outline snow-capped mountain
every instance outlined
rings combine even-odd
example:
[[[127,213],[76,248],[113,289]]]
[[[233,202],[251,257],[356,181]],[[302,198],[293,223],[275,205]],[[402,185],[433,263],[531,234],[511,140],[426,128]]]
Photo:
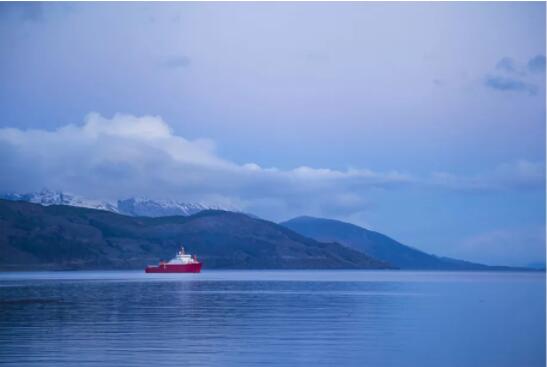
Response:
[[[211,209],[228,210],[228,209],[218,206],[214,206],[197,203],[188,203],[171,200],[153,200],[145,198],[130,198],[123,200],[118,200],[117,205],[119,212],[126,215],[137,216],[157,217],[178,215],[187,216],[197,213],[203,210]]]
[[[46,206],[51,205],[65,205],[104,210],[125,215],[134,216],[138,216],[157,217],[178,215],[187,216],[209,209],[236,211],[232,208],[227,208],[214,205],[209,205],[198,203],[189,203],[172,200],[154,200],[146,198],[131,198],[120,200],[114,202],[103,200],[92,200],[68,193],[56,192],[45,189],[39,192],[19,194],[21,193],[14,193],[0,194],[0,199],[19,201],[24,201],[39,204]]]
[[[3,199],[17,201],[24,201],[39,204],[46,206],[53,205],[65,205],[88,208],[104,210],[110,211],[118,213],[117,204],[112,202],[97,200],[90,200],[72,194],[60,192],[56,192],[45,189],[39,192],[19,194],[21,193],[14,193],[0,194],[0,199]]]

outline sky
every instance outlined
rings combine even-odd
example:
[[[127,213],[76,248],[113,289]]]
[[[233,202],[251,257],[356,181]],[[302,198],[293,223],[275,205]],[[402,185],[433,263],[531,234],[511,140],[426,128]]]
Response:
[[[200,202],[241,210],[276,222],[304,215],[341,219],[388,235],[405,244],[432,253],[491,264],[525,265],[545,262],[545,43],[545,3],[252,3],[0,3],[0,192],[29,192],[43,189],[60,190],[90,198],[114,200],[135,196]]]

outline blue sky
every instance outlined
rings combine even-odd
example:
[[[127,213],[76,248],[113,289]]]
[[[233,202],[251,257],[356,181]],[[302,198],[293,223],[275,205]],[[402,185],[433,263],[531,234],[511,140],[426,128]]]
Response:
[[[545,3],[47,3],[1,3],[0,8],[0,144],[1,191],[31,191],[47,187],[90,197],[115,199],[135,195],[206,202],[231,206],[276,221],[303,214],[342,219],[382,232],[410,245],[433,253],[489,263],[521,265],[545,260]]]

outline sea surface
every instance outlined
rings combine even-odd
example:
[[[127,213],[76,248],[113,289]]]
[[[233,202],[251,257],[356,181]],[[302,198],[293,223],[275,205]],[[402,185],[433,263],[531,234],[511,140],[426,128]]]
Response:
[[[206,271],[200,274],[145,274],[139,271],[128,271],[0,273],[0,364],[10,366],[425,366],[484,366],[545,367],[545,272],[417,272],[395,271]]]

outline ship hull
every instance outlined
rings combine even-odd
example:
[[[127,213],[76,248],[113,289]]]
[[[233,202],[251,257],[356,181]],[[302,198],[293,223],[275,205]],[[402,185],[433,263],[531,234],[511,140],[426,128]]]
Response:
[[[193,263],[191,264],[161,264],[157,266],[149,266],[145,269],[145,273],[200,273],[202,264],[200,263]]]

